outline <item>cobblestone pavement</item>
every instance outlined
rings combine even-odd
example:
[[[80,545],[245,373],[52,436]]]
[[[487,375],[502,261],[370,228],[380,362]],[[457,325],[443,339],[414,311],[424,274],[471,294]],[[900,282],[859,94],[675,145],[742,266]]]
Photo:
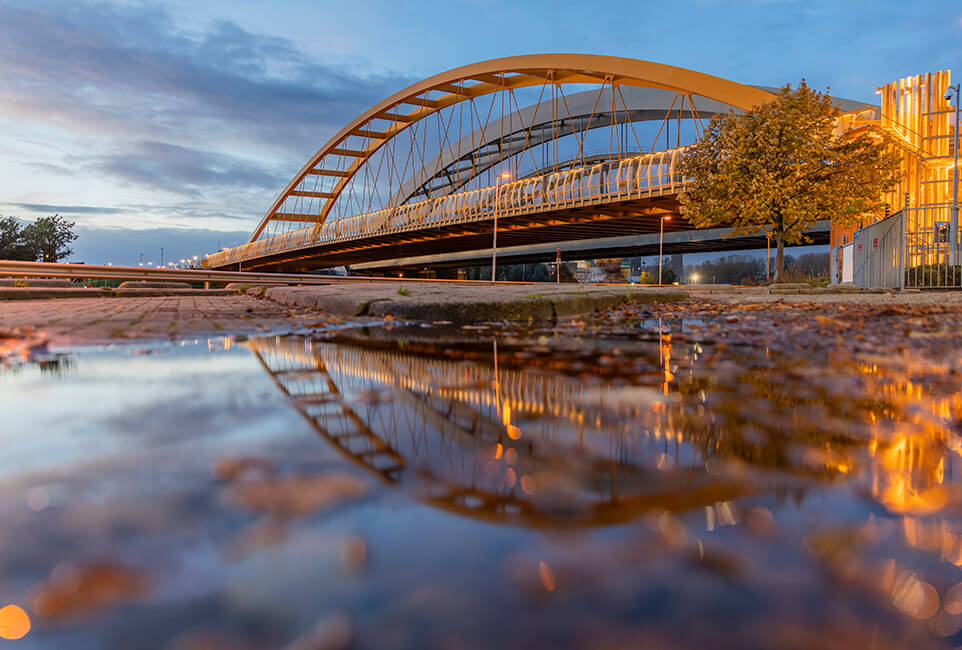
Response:
[[[83,298],[0,302],[0,330],[33,328],[52,345],[109,343],[132,339],[169,339],[198,335],[263,332],[283,330],[312,325],[324,316],[314,309],[294,308],[246,295],[225,296],[180,296],[137,298]]]
[[[304,327],[316,328],[352,317],[353,306],[337,315],[323,309],[325,303],[303,299],[321,291],[313,290],[290,305],[248,294],[222,296],[174,296],[134,298],[73,298],[0,302],[0,333],[6,330],[29,329],[52,345],[111,343],[127,340],[159,340],[201,335],[287,331]],[[772,295],[755,291],[740,291],[732,293],[691,294],[687,305],[694,301],[723,306],[749,303],[810,304],[832,307],[840,304],[863,305],[939,305],[962,310],[962,292],[931,292],[896,294],[878,293],[807,295]],[[380,300],[388,311],[402,302],[416,301],[423,288],[412,286],[411,296],[399,297],[394,287],[374,293],[368,285],[364,300]],[[446,287],[446,300],[464,303],[491,298],[474,286],[471,297]],[[517,299],[516,293],[537,291],[538,287],[526,286],[502,293],[501,300]],[[347,287],[337,287],[336,297],[345,294]],[[597,308],[586,303],[586,312]],[[349,298],[356,301],[360,299],[356,293]],[[561,288],[549,287],[556,292]]]

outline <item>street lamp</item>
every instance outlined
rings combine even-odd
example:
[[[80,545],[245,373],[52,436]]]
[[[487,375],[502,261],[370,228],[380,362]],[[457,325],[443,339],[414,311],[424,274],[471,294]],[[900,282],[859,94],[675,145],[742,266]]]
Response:
[[[500,187],[502,179],[507,180],[511,178],[511,173],[507,171],[501,173],[496,181],[496,191],[494,215],[493,240],[492,255],[492,269],[491,282],[494,282],[496,278],[496,257],[497,235],[497,228],[498,214],[500,199]]]
[[[953,266],[958,264],[959,229],[958,183],[959,147],[959,130],[960,102],[960,83],[949,87],[944,96],[947,102],[954,99],[955,111],[955,118],[953,126],[954,142],[953,150],[954,156],[952,187],[952,202],[950,215],[949,242],[949,264]]]
[[[660,222],[659,252],[659,280],[658,284],[661,285],[662,283],[662,274],[663,258],[662,254],[663,250],[663,238],[664,222],[672,220],[670,215],[661,217]]]

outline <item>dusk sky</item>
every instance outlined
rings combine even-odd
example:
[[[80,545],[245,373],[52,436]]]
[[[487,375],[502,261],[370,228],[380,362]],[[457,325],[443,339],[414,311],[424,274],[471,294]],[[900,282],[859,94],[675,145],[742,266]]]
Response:
[[[689,68],[747,83],[778,85],[805,77],[811,85],[844,97],[875,102],[875,87],[906,75],[958,67],[962,59],[962,4],[957,0],[742,0],[596,3],[584,2],[445,2],[189,0],[115,2],[0,0],[0,213],[28,220],[58,212],[77,222],[80,235],[73,259],[94,263],[136,264],[140,254],[156,263],[164,245],[168,261],[243,242],[288,180],[337,129],[375,102],[413,82],[446,69],[489,58],[539,52],[584,52],[646,59]]]

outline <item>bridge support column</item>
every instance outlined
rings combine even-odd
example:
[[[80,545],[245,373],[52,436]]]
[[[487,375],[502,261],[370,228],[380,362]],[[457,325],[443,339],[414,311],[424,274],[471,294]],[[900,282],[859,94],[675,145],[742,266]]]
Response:
[[[671,257],[671,267],[676,276],[676,280],[684,284],[685,282],[685,274],[683,254],[673,254]]]

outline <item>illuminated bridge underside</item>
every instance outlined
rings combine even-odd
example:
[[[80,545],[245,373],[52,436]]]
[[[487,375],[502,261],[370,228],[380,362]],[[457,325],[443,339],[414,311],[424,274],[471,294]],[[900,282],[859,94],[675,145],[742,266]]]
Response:
[[[567,239],[562,243],[545,243],[501,247],[502,238],[499,232],[498,264],[517,264],[555,261],[557,248],[563,248],[562,259],[567,261],[584,259],[657,256],[661,247],[665,255],[766,249],[772,244],[763,236],[734,236],[730,228],[679,230],[665,233],[660,247],[658,233]],[[491,247],[452,253],[433,253],[427,255],[391,258],[352,264],[354,271],[403,271],[412,272],[427,268],[459,268],[490,265],[492,253]],[[803,245],[828,245],[830,238],[830,220],[820,220],[807,233],[808,241]]]

